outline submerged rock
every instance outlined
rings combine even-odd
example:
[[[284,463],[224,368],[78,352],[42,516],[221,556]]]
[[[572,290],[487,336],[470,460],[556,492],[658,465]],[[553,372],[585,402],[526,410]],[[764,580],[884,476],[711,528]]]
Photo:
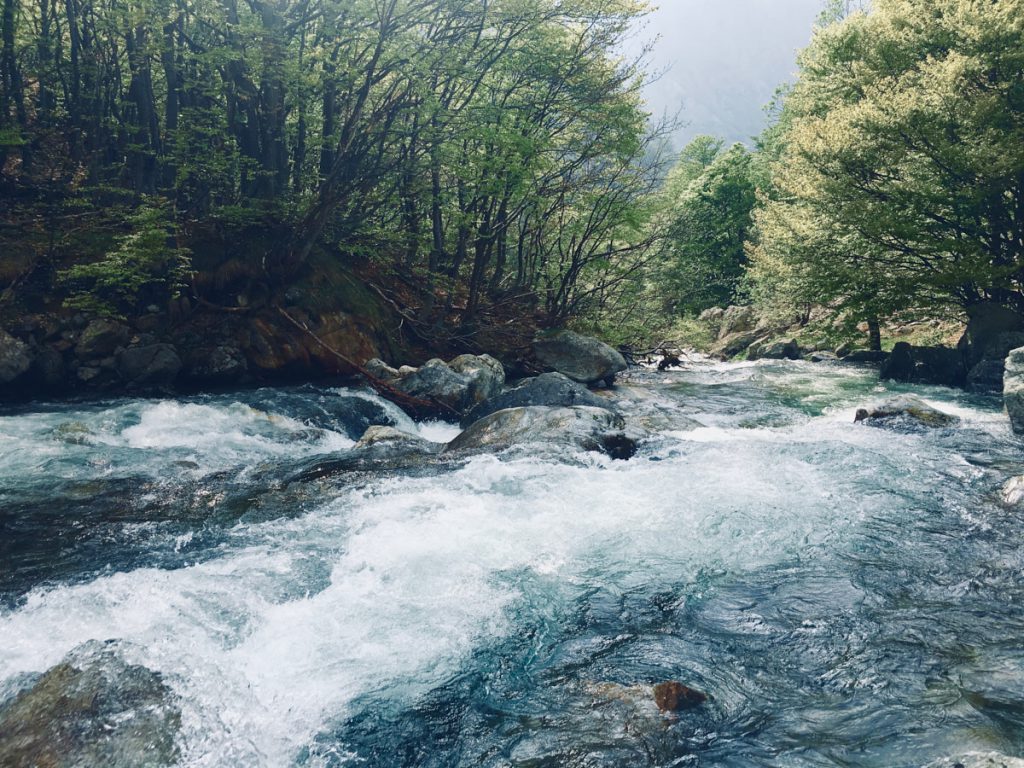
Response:
[[[959,423],[960,419],[953,415],[945,413],[928,405],[917,397],[905,396],[886,401],[868,408],[858,409],[854,422],[864,422],[869,425],[889,428],[916,427],[940,428],[953,426]]]
[[[622,417],[605,409],[585,406],[561,408],[535,407],[510,408],[496,412],[474,423],[445,447],[444,453],[467,453],[505,450],[514,446],[545,444],[601,452],[619,459],[630,459],[637,450],[636,439],[626,433]]]
[[[554,333],[544,335],[533,341],[533,349],[540,362],[575,381],[585,384],[610,383],[617,373],[627,370],[628,366],[623,356],[615,349],[601,341],[569,331],[559,331]]]
[[[0,765],[10,768],[142,768],[172,765],[178,758],[175,740],[180,727],[180,712],[160,675],[144,667],[126,663],[113,646],[90,642],[73,652],[61,663],[45,672],[34,684],[0,707]]]
[[[653,692],[655,703],[661,712],[676,712],[695,708],[701,705],[707,700],[707,696],[701,692],[684,685],[676,681],[670,681],[654,685]]]
[[[497,411],[513,408],[536,406],[562,407],[585,406],[612,409],[608,401],[592,393],[584,386],[559,373],[546,373],[536,377],[525,380],[512,389],[491,398],[475,406],[464,418],[462,422],[463,426],[467,426]]]

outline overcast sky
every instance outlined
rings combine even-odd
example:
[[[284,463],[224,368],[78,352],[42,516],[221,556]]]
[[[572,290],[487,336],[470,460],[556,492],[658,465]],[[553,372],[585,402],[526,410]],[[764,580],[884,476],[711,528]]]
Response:
[[[679,148],[695,135],[709,132],[731,141],[748,141],[764,127],[764,109],[779,84],[792,79],[797,51],[809,42],[813,25],[824,4],[823,0],[653,0],[661,5],[639,32],[634,46],[658,37],[651,59],[652,70],[666,73],[647,88],[647,98],[654,114],[681,112],[681,118],[688,123],[674,139]]]

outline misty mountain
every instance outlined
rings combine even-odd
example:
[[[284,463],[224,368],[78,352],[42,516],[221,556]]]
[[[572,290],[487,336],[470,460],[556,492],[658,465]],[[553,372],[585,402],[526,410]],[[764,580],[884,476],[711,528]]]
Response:
[[[822,8],[823,0],[663,0],[660,8],[649,17],[633,42],[634,53],[648,43],[654,45],[648,58],[653,80],[644,90],[654,117],[678,115],[685,124],[674,136],[675,145],[680,148],[694,136],[706,133],[749,143],[765,126],[765,108],[779,85],[792,80],[797,52],[809,43],[813,25]]]

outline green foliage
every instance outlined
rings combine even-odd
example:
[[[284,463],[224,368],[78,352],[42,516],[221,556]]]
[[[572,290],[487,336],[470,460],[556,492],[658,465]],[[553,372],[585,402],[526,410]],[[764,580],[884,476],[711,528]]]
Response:
[[[654,275],[671,313],[678,315],[695,315],[712,306],[725,306],[736,301],[746,261],[744,244],[752,222],[751,213],[755,203],[755,190],[752,178],[752,157],[745,147],[738,144],[722,153],[721,143],[706,137],[699,137],[683,153],[679,163],[670,175],[664,194],[664,209],[661,215],[665,231]]]
[[[175,226],[171,208],[166,200],[148,199],[129,215],[126,222],[129,233],[119,238],[115,248],[98,261],[76,265],[61,273],[60,278],[70,289],[70,295],[65,304],[69,307],[105,316],[120,317],[136,310],[141,298],[150,301],[176,297],[185,286],[188,279],[190,262],[188,250],[177,245],[180,235]]]
[[[800,79],[786,99],[779,131],[772,138],[771,185],[763,190],[751,246],[753,292],[762,304],[784,313],[786,304],[820,303],[862,318],[890,316],[908,307],[941,309],[990,300],[1024,308],[1024,103],[1024,0],[935,0],[878,0],[869,14],[855,13],[820,30],[800,60]]]

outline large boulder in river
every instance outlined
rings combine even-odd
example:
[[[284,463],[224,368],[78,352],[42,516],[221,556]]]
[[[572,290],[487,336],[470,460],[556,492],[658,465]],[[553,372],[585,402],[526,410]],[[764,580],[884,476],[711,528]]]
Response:
[[[174,764],[178,757],[175,741],[180,725],[180,714],[169,689],[158,674],[144,667],[126,663],[113,647],[90,642],[46,672],[31,686],[0,707],[0,765],[10,768],[147,768]]]
[[[565,330],[542,335],[533,342],[534,352],[542,364],[582,384],[593,384],[612,381],[617,373],[626,370],[628,366],[624,358],[618,351],[601,341]]]
[[[28,371],[32,364],[29,347],[0,328],[0,385],[11,383]]]
[[[1005,361],[1003,392],[1004,403],[1011,422],[1011,426],[1015,434],[1024,435],[1024,347],[1011,351]]]
[[[801,353],[799,345],[795,339],[790,338],[776,341],[761,345],[758,351],[759,357],[766,360],[797,360],[801,358]]]
[[[175,380],[182,367],[182,362],[174,346],[162,343],[131,347],[121,351],[117,357],[118,374],[132,389],[156,389],[161,390],[169,388]]]
[[[898,431],[911,430],[922,428],[941,428],[954,426],[961,420],[953,415],[945,413],[928,405],[918,398],[911,396],[901,396],[870,407],[859,409],[855,417],[855,422],[863,422],[868,425],[894,429]]]
[[[469,389],[469,380],[464,376],[454,371],[443,360],[434,358],[428,361],[419,368],[400,379],[395,384],[396,388],[413,397],[433,400],[457,412],[461,412],[467,403]]]
[[[601,408],[579,406],[564,408],[530,407],[506,409],[492,414],[474,423],[445,447],[444,453],[470,453],[502,451],[519,445],[545,445],[602,452],[616,458],[630,458],[636,453],[636,440],[625,433],[625,424],[621,416]]]
[[[536,406],[558,407],[587,406],[612,409],[611,404],[606,400],[594,394],[584,386],[559,373],[547,373],[524,381],[511,389],[475,406],[462,420],[463,426],[467,426],[497,411],[513,408]]]
[[[894,381],[929,384],[952,387],[962,387],[966,384],[967,372],[962,354],[959,350],[942,347],[917,347],[905,342],[901,342],[896,344],[880,371],[880,379]]]
[[[476,355],[464,354],[450,361],[448,365],[452,370],[467,378],[468,384],[468,404],[479,404],[500,394],[505,384],[505,373],[503,365],[496,359],[488,355]]]
[[[398,370],[399,378],[390,382],[399,390],[411,396],[439,403],[454,412],[461,413],[501,391],[505,381],[504,369],[500,362],[487,355],[463,355],[447,363],[439,359],[430,360],[418,369],[404,368]],[[382,370],[375,365],[375,370]]]

